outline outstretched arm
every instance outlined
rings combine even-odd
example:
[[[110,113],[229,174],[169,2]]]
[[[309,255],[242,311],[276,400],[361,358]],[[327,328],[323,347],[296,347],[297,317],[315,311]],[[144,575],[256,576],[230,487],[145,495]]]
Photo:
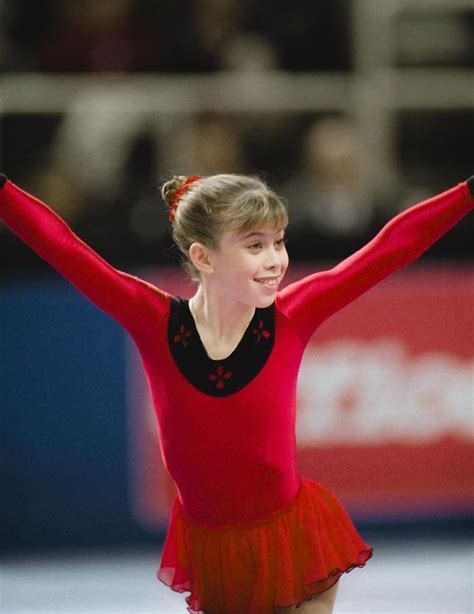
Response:
[[[0,174],[0,217],[13,232],[42,258],[52,266],[75,286],[89,299],[100,308],[117,320],[131,332],[140,319],[137,311],[139,304],[137,297],[139,279],[114,268],[82,241],[60,217],[45,204],[21,189],[4,176]]]
[[[413,206],[394,217],[369,243],[332,269],[310,275],[284,288],[277,296],[277,302],[284,313],[291,319],[305,343],[324,320],[355,299],[390,274],[415,260],[463,217],[474,205],[474,177],[442,193]]]

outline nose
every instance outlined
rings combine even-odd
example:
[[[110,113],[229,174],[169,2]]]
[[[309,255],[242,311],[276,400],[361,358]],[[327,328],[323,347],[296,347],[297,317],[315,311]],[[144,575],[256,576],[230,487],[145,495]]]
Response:
[[[280,251],[276,250],[274,246],[273,246],[268,249],[265,263],[265,267],[272,270],[278,268],[280,268],[281,264],[281,256]]]

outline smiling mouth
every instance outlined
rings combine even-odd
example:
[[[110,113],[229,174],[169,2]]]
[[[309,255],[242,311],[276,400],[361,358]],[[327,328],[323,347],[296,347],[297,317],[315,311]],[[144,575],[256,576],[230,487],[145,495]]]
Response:
[[[274,277],[276,278],[267,278],[253,279],[258,283],[259,283],[268,287],[273,287],[278,285],[280,278],[278,277]]]

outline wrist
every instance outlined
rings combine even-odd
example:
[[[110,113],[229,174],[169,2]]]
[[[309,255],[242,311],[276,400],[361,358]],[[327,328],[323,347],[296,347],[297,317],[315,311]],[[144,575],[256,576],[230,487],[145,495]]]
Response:
[[[467,179],[467,181],[466,182],[468,186],[471,196],[472,197],[474,198],[474,175]]]

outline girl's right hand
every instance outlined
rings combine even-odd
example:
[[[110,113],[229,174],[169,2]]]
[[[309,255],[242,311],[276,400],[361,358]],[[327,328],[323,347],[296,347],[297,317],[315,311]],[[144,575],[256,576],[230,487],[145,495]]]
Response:
[[[471,194],[474,198],[474,175],[467,180],[467,183]]]

